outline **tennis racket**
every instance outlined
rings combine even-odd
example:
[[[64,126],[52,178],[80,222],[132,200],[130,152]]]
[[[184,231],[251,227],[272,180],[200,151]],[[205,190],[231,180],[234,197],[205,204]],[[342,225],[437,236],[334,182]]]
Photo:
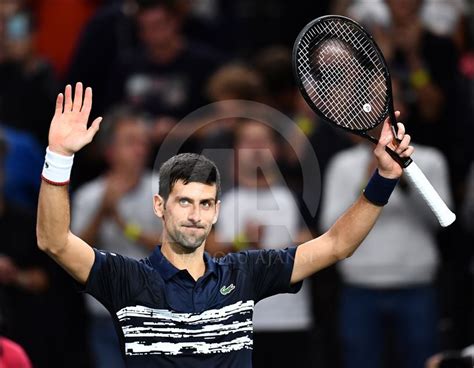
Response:
[[[396,135],[396,120],[393,102],[390,73],[384,57],[370,34],[354,21],[346,17],[329,15],[312,20],[301,32],[296,39],[293,51],[293,67],[298,86],[304,98],[311,108],[324,120],[351,133],[362,136],[375,144],[379,141],[367,132],[375,128],[388,117]],[[455,221],[456,216],[447,206],[419,168],[411,158],[402,158],[387,146],[387,151],[403,168],[408,179],[419,192],[436,216],[441,226],[446,227]]]

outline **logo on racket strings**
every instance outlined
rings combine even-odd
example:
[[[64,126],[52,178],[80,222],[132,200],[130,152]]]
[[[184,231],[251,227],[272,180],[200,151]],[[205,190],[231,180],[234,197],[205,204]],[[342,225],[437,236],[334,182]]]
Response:
[[[372,109],[371,105],[367,103],[363,105],[363,109],[366,113],[370,113]]]

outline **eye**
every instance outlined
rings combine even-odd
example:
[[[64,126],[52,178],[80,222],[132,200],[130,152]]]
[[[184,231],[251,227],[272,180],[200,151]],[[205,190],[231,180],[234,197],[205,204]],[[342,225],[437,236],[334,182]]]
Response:
[[[190,203],[188,199],[184,198],[180,198],[182,199],[179,199],[179,204],[183,206],[185,206],[189,204]]]
[[[201,204],[204,209],[208,209],[211,208],[212,205],[210,201],[205,201],[201,203]]]

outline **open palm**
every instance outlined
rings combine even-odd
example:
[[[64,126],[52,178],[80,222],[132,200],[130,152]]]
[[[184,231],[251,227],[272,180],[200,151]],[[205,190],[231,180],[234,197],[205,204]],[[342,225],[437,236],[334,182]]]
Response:
[[[70,156],[92,141],[99,128],[102,118],[99,117],[94,120],[90,127],[87,126],[92,104],[92,90],[90,87],[86,88],[85,93],[83,93],[83,85],[79,82],[75,87],[74,100],[72,97],[72,86],[66,85],[64,96],[61,92],[57,97],[56,104],[55,113],[51,122],[49,133],[49,149],[57,153]]]

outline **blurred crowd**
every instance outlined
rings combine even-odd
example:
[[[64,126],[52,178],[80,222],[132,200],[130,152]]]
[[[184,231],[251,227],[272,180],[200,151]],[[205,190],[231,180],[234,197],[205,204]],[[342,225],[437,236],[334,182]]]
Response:
[[[325,14],[343,14],[359,21],[371,32],[390,66],[395,104],[416,146],[415,160],[457,216],[455,224],[442,230],[433,215],[403,177],[375,228],[354,256],[313,276],[298,295],[272,297],[255,306],[254,367],[284,367],[379,368],[441,366],[429,358],[442,351],[456,351],[474,343],[474,149],[470,139],[474,133],[474,4],[466,0],[329,0],[323,1],[117,0],[0,0],[0,232],[0,363],[13,355],[27,367],[123,367],[112,318],[98,302],[79,293],[70,277],[36,248],[35,211],[48,132],[56,97],[66,84],[80,81],[94,90],[92,115],[105,117],[97,139],[76,155],[71,186],[72,230],[93,246],[136,258],[145,257],[160,240],[160,223],[152,211],[153,170],[157,153],[165,144],[179,146],[177,151],[211,152],[222,173],[223,189],[221,217],[205,246],[214,256],[250,248],[277,248],[301,243],[324,232],[356,198],[375,168],[370,145],[320,121],[299,95],[292,72],[291,49],[299,31],[311,20]],[[315,153],[320,166],[313,173],[321,182],[321,206],[314,214],[303,200],[303,168]],[[282,113],[291,119],[278,129],[244,112],[250,102]],[[215,120],[208,124],[183,117],[210,103]]]

